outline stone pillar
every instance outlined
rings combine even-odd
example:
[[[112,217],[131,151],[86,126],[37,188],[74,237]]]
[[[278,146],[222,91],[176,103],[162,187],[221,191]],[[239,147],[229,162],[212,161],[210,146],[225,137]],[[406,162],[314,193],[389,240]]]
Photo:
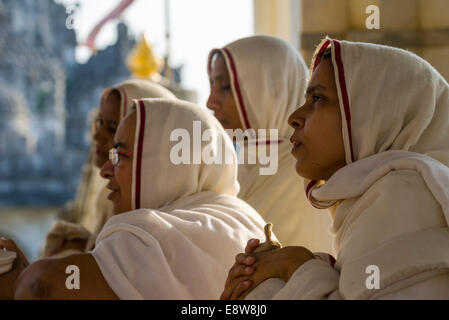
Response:
[[[298,24],[299,20],[298,12],[300,9],[300,0],[253,0],[254,12],[254,30],[255,34],[263,34],[276,36],[292,43],[295,47],[299,47],[299,35],[300,29]]]
[[[419,9],[418,24],[420,30],[422,34],[422,49],[421,56],[429,62],[449,81],[449,1],[443,0],[418,0]]]
[[[445,0],[301,0],[299,13],[300,19],[300,48],[306,62],[310,62],[314,50],[322,38],[328,35],[339,39],[384,44],[409,50],[419,55],[428,61],[448,80],[449,76],[449,1]],[[369,15],[365,11],[368,5],[375,5],[379,7],[380,13],[380,29],[366,29],[365,22]]]
[[[316,46],[318,45],[322,38],[327,35],[331,37],[340,39],[344,38],[348,27],[348,12],[347,8],[348,4],[346,0],[301,0],[300,11],[300,28],[301,32],[300,37],[300,48],[307,65],[309,64]]]

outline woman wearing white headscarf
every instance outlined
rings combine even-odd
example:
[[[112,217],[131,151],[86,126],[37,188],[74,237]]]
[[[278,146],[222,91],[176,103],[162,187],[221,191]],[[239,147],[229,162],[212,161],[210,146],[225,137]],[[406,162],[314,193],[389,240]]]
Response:
[[[267,135],[249,136],[242,149],[236,151],[258,161],[253,164],[248,161],[239,164],[239,180],[241,187],[239,197],[251,205],[268,221],[272,222],[274,231],[283,245],[300,245],[309,247],[316,251],[331,252],[331,238],[328,231],[330,220],[328,215],[311,207],[303,193],[303,182],[291,172],[294,168],[294,159],[290,156],[291,146],[288,140],[292,132],[287,122],[288,116],[304,103],[304,95],[307,82],[307,68],[302,58],[296,49],[284,40],[269,36],[254,36],[235,41],[220,49],[211,50],[208,61],[208,72],[211,84],[211,92],[207,105],[226,129],[254,129],[256,134],[259,129],[265,129]],[[263,164],[254,146],[267,148],[266,154],[274,153],[277,157],[277,163]],[[261,173],[273,164],[274,173]],[[270,129],[277,130],[278,135],[274,137],[270,136]]]
[[[284,275],[285,286],[259,286],[248,297],[283,299],[449,299],[449,85],[430,64],[410,52],[395,48],[371,44],[325,39],[317,49],[312,65],[313,71],[308,89],[310,93],[304,106],[291,115],[289,122],[296,129],[293,138],[298,172],[309,178],[305,188],[308,198],[316,208],[329,208],[333,221],[332,230],[337,257],[336,262],[331,256],[316,258],[303,248],[297,251],[297,260],[285,258],[290,268]],[[308,163],[311,158],[320,156],[310,143],[312,136],[328,138],[329,148],[334,143],[341,152],[340,168],[328,176],[314,175]],[[312,128],[314,119],[325,120],[323,115],[330,115],[334,106],[341,125],[340,132],[334,131],[335,140],[327,133],[335,130],[328,122]],[[335,90],[325,90],[327,76]],[[228,286],[225,297],[238,296]],[[246,248],[249,253],[256,242]],[[259,260],[258,271],[263,271]],[[244,287],[234,282],[233,287]]]
[[[107,192],[106,185],[107,181],[100,176],[99,170],[108,159],[108,152],[112,145],[112,140],[119,123],[127,113],[132,105],[132,100],[142,98],[176,98],[170,91],[158,84],[147,80],[129,79],[109,88],[105,89],[102,95],[100,105],[93,130],[93,142],[90,150],[89,161],[84,170],[83,178],[79,187],[76,200],[69,209],[76,223],[58,220],[48,233],[44,247],[44,256],[64,256],[69,254],[91,250],[94,246],[96,237],[108,218],[112,216],[112,205],[106,198]]]
[[[97,239],[95,249],[90,253],[73,255],[60,259],[43,259],[29,266],[22,274],[15,293],[16,298],[73,298],[168,299],[217,299],[220,293],[229,267],[233,262],[236,252],[241,251],[246,240],[251,237],[263,237],[264,221],[249,205],[236,197],[238,190],[236,156],[230,139],[216,119],[205,110],[188,102],[172,99],[144,99],[137,102],[136,111],[129,114],[121,123],[114,138],[114,147],[109,154],[111,158],[102,169],[102,175],[109,179],[108,188],[113,191],[107,196],[113,203],[114,216],[108,220]],[[82,285],[79,290],[67,290],[64,285],[67,276],[63,270],[68,265],[79,266]],[[7,242],[8,250],[20,252],[13,244]],[[179,155],[184,160],[177,165]],[[4,284],[0,276],[0,287]]]

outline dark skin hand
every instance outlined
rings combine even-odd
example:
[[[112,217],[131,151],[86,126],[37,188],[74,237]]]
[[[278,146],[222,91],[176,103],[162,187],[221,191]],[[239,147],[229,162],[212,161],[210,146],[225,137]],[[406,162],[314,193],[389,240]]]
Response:
[[[280,278],[287,282],[295,271],[303,264],[309,260],[315,258],[312,252],[303,247],[295,246],[274,249],[258,252],[253,252],[259,245],[259,240],[255,239],[249,240],[245,249],[245,253],[241,253],[236,256],[236,261],[230,271],[226,281],[225,288],[220,298],[222,300],[239,300],[243,299],[255,288],[262,282],[270,278]]]

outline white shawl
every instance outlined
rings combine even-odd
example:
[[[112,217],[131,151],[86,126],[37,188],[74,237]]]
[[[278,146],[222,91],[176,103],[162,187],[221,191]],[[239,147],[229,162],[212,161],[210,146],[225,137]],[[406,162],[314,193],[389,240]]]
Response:
[[[264,221],[250,206],[236,197],[238,190],[236,156],[230,139],[216,119],[206,111],[188,102],[166,99],[146,99],[136,102],[137,119],[133,157],[133,210],[110,218],[97,239],[96,247],[92,252],[108,284],[120,299],[217,299],[222,291],[229,269],[233,264],[235,255],[243,250],[249,237],[263,238]],[[208,131],[211,135],[209,141],[188,141],[191,150],[203,154],[207,152],[217,154],[222,148],[231,155],[230,162],[221,164],[207,164],[202,161],[197,164],[173,164],[170,157],[171,149],[180,142],[171,140],[173,130],[182,129],[192,137],[196,134],[193,125],[194,120],[201,124],[201,137]],[[191,155],[190,160],[197,156]]]
[[[209,56],[208,70],[210,74],[212,58],[218,50],[223,54],[231,80],[231,85],[242,125],[244,129],[266,129],[268,136],[270,128],[278,130],[278,140],[268,137],[266,141],[259,137],[258,141],[249,141],[249,144],[267,144],[267,155],[271,151],[278,154],[277,172],[273,175],[260,175],[260,169],[268,166],[259,162],[255,164],[240,164],[238,177],[241,187],[239,197],[251,205],[268,221],[273,222],[273,229],[283,245],[303,245],[315,251],[331,252],[331,238],[328,232],[330,220],[327,214],[311,207],[303,192],[303,179],[295,173],[295,160],[291,153],[290,135],[294,132],[287,122],[288,116],[304,103],[304,96],[307,83],[307,68],[300,54],[292,45],[281,39],[269,36],[254,36],[235,41],[220,49],[213,49]],[[240,152],[250,153],[252,148],[247,145]]]
[[[325,48],[330,46],[342,117],[344,141],[347,165],[338,171],[325,183],[309,182],[306,189],[313,206],[330,209],[333,220],[332,231],[335,236],[334,246],[338,255],[335,265],[318,260],[310,260],[298,269],[283,289],[276,288],[267,296],[277,299],[449,299],[449,85],[439,73],[426,61],[407,51],[379,45],[325,39],[318,48],[312,64],[315,68]],[[365,284],[370,275],[367,271],[368,266],[379,267],[379,289],[371,289]],[[260,294],[256,289],[253,295]]]

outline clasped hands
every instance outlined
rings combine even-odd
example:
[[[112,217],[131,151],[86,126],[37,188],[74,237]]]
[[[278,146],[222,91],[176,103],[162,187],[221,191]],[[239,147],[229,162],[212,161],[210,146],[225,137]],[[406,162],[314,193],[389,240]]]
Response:
[[[263,281],[270,278],[280,278],[287,282],[295,271],[303,264],[309,260],[315,258],[312,252],[303,247],[295,246],[291,246],[280,248],[273,248],[263,251],[255,252],[256,248],[261,244],[257,238],[249,240],[245,249],[245,253],[241,253],[236,256],[236,261],[230,270],[225,284],[225,288],[220,297],[221,300],[238,300],[243,299],[255,288]]]

